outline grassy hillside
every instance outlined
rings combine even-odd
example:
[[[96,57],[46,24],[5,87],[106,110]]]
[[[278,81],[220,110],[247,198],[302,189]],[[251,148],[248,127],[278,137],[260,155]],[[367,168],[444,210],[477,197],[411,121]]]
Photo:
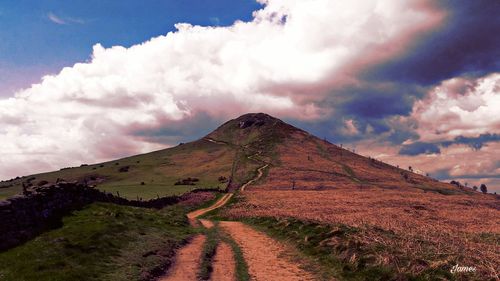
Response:
[[[166,261],[174,248],[187,238],[191,231],[184,216],[185,210],[178,206],[166,208],[160,211],[120,206],[109,204],[96,203],[89,206],[64,219],[62,228],[45,233],[25,244],[0,254],[0,279],[5,280],[116,280],[139,280],[141,274],[145,274]],[[155,253],[148,256],[148,252]]]
[[[185,214],[194,209],[210,204],[216,198],[213,193],[197,193],[192,195],[190,199],[181,203],[158,210],[131,207],[100,203],[94,203],[64,218],[62,227],[42,234],[36,238],[22,245],[4,252],[0,253],[0,280],[14,280],[19,281],[42,280],[60,281],[73,280],[151,280],[151,277],[162,273],[167,264],[173,261],[174,250],[186,242],[187,238],[197,230],[190,227]]]
[[[6,188],[0,188],[0,199],[22,192],[22,182],[34,177],[31,182],[35,185],[43,181],[54,182],[59,178],[69,181],[75,180],[86,181],[90,184],[95,184],[99,189],[114,193],[118,192],[120,196],[132,199],[140,198],[149,199],[159,196],[165,196],[184,193],[196,188],[208,188],[225,187],[225,183],[218,181],[219,176],[230,177],[234,158],[236,153],[232,147],[217,144],[204,140],[200,140],[167,149],[108,162],[63,169],[58,171],[27,176],[10,182],[1,182],[0,186],[11,186]],[[175,182],[187,178],[196,178],[200,180],[191,185],[176,185]]]

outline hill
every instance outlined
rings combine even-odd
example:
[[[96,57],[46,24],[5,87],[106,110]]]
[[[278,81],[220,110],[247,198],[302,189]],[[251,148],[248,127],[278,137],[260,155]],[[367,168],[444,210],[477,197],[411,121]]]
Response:
[[[276,188],[289,188],[292,181],[296,181],[297,188],[318,189],[325,188],[382,186],[388,188],[419,188],[444,193],[464,192],[451,185],[442,183],[356,154],[324,141],[267,114],[258,113],[244,115],[225,123],[202,139],[162,150],[107,162],[66,168],[52,172],[25,176],[0,183],[0,199],[22,192],[22,184],[34,186],[63,179],[69,181],[75,180],[95,185],[100,189],[133,199],[139,197],[145,199],[168,195],[184,193],[194,188],[225,188],[230,178],[233,187],[240,185],[252,177],[261,162],[269,163],[273,176],[266,179],[267,185]]]
[[[114,193],[118,192],[121,196],[133,199],[139,198],[148,199],[169,195],[184,193],[195,188],[208,188],[225,187],[225,180],[219,180],[219,177],[230,178],[233,160],[236,151],[230,147],[217,145],[204,139],[180,145],[174,147],[149,153],[97,164],[84,164],[79,167],[64,168],[58,171],[27,176],[1,183],[5,187],[0,189],[0,197],[5,197],[22,191],[22,183],[37,185],[47,182],[54,182],[58,179],[63,179],[67,181],[73,181],[86,182],[92,185],[96,185],[99,189]]]
[[[327,279],[350,280],[497,280],[500,236],[500,205],[497,196],[476,192],[427,177],[355,153],[316,137],[267,114],[250,113],[229,121],[199,140],[158,151],[117,160],[24,177],[1,183],[0,195],[7,196],[20,192],[23,185],[43,185],[58,179],[84,181],[101,189],[134,199],[139,197],[144,199],[185,192],[194,188],[219,188],[231,191],[218,209],[202,214],[214,220],[235,220],[245,222],[275,238],[290,242],[316,265],[311,268]],[[236,242],[243,245],[237,261],[245,269],[244,260],[249,263],[249,272],[255,269],[245,251],[256,245],[248,245],[241,235],[250,231],[240,225],[221,222],[222,228],[232,232]],[[217,234],[220,228],[215,224],[216,231],[207,230],[207,248],[203,250],[209,260],[215,248],[214,240],[228,241],[227,235]],[[456,275],[450,271],[454,265],[473,266],[477,269],[467,275]],[[261,246],[266,244],[267,238],[260,238]]]

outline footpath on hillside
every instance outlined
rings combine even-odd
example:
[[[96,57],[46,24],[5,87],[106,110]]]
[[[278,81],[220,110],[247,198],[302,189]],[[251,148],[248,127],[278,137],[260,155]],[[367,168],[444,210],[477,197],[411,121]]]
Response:
[[[234,193],[227,193],[212,205],[192,212],[187,215],[192,226],[197,227],[201,225],[207,229],[217,228],[229,236],[240,248],[248,268],[248,272],[251,280],[263,281],[282,280],[292,281],[297,280],[315,280],[312,274],[301,269],[299,265],[291,261],[291,249],[285,245],[250,227],[240,222],[221,221],[217,224],[209,220],[197,218],[207,213],[223,206],[231,199]],[[177,252],[174,264],[160,281],[194,281],[198,279],[197,273],[201,265],[203,246],[207,239],[206,235],[201,234],[196,236],[185,246]],[[222,241],[217,247],[212,263],[211,281],[236,281],[236,266],[234,249],[229,246],[227,242]],[[263,170],[270,165],[266,164],[258,168],[256,176],[241,186],[240,191],[244,192],[246,187],[258,181],[263,175]],[[208,141],[221,144],[226,144],[214,140],[208,139]]]

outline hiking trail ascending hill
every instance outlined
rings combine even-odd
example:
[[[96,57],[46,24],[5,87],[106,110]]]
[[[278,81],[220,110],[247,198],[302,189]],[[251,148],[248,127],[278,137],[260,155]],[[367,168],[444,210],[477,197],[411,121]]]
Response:
[[[227,193],[221,198],[213,205],[209,207],[201,209],[188,213],[187,216],[190,221],[192,225],[197,226],[197,224],[196,219],[200,216],[205,214],[206,213],[221,207],[225,205],[233,195],[233,193]]]
[[[249,269],[252,280],[262,281],[275,280],[314,280],[313,276],[300,268],[297,264],[292,262],[286,257],[289,253],[288,248],[281,243],[263,234],[240,222],[234,222],[220,221],[220,227],[231,236],[241,248]],[[178,252],[175,263],[169,275],[159,280],[166,281],[174,281],[181,280],[185,281],[196,280],[196,273],[200,265],[200,261],[203,244],[206,239],[205,235],[198,235],[187,245]],[[218,247],[213,262],[212,280],[231,281],[235,280],[235,259],[231,248],[226,242],[221,242]],[[235,193],[227,193],[210,207],[204,208],[188,213],[187,216],[192,226],[199,226],[201,221],[202,226],[206,228],[218,227],[207,219],[199,220],[197,218],[209,212],[225,205]],[[258,181],[263,175],[263,170],[268,167],[269,162],[257,169],[257,175],[241,186],[240,191],[245,191],[246,187]],[[214,143],[227,145],[228,144],[205,137],[206,140]],[[254,155],[247,157],[257,162],[261,160],[253,159]]]
[[[249,181],[243,185],[242,185],[240,189],[241,191],[245,191],[245,188],[249,185],[255,182],[261,178],[263,174],[262,170],[263,170],[269,166],[269,164],[265,164],[265,165],[257,169],[258,174],[257,175],[257,176]]]

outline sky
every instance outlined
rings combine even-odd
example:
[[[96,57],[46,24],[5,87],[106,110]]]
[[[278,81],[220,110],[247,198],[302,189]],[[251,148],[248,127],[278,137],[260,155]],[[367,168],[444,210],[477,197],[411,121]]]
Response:
[[[470,186],[485,183],[491,191],[500,191],[500,36],[500,2],[496,0],[376,0],[372,1],[296,0],[257,0],[110,1],[0,0],[0,179],[108,160],[167,147],[202,137],[227,120],[249,112],[265,112],[328,140],[355,149],[359,153],[402,167],[409,167],[442,180],[457,180]]]

